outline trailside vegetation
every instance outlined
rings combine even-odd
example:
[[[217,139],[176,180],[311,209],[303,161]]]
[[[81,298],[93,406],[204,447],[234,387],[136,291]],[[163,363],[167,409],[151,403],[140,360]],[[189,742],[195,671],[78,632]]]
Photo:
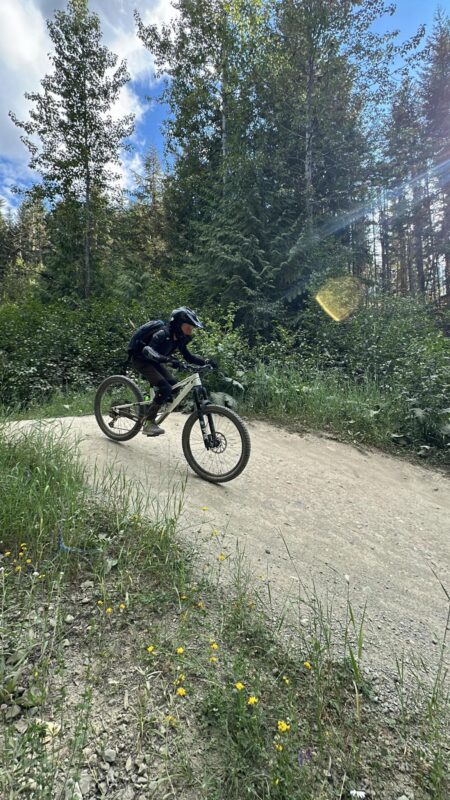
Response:
[[[423,455],[449,452],[449,437],[450,155],[450,19],[438,10],[432,30],[402,41],[396,32],[378,33],[377,23],[393,10],[381,0],[352,1],[181,0],[170,25],[148,25],[136,14],[136,34],[152,54],[166,107],[164,160],[149,144],[133,189],[124,193],[110,168],[130,139],[132,119],[112,120],[111,107],[128,78],[125,64],[103,46],[100,22],[85,0],[69,0],[66,11],[57,11],[48,24],[53,46],[53,72],[42,79],[42,92],[28,95],[32,105],[29,121],[12,120],[24,131],[37,181],[13,214],[0,214],[0,402],[9,407],[39,402],[56,390],[79,392],[90,388],[123,359],[132,324],[163,315],[180,302],[190,304],[211,321],[219,361],[243,387],[242,398],[248,410],[339,432],[354,439],[408,447]],[[329,319],[313,298],[327,279],[346,276],[356,279],[361,289],[359,309],[341,324]],[[314,406],[312,386],[320,386],[320,404]],[[231,341],[240,355],[225,355]]]

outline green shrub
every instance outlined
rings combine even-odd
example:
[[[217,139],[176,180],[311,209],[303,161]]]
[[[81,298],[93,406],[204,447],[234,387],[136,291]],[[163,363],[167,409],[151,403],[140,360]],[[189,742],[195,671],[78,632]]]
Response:
[[[127,357],[127,344],[133,329],[149,319],[168,314],[172,307],[166,297],[154,294],[151,298],[144,298],[126,308],[116,300],[96,300],[74,309],[65,301],[44,305],[37,300],[0,305],[0,402],[4,405],[27,405],[31,402],[47,399],[56,389],[68,389],[79,391],[90,389],[109,373],[120,370]]]
[[[192,351],[217,359],[220,369],[230,380],[225,382],[215,373],[208,378],[209,389],[223,389],[242,399],[242,386],[247,394],[247,408],[282,419],[291,416],[303,419],[305,423],[345,432],[356,424],[364,441],[383,444],[395,437],[404,444],[450,451],[450,362],[449,341],[443,334],[430,307],[412,298],[389,298],[381,304],[365,307],[344,324],[332,322],[314,303],[304,310],[301,329],[293,330],[279,323],[268,340],[257,336],[254,348],[249,347],[245,327],[235,327],[235,308],[217,312],[193,342]],[[115,300],[97,300],[74,309],[64,301],[45,306],[36,300],[0,306],[0,404],[24,406],[45,401],[58,390],[69,390],[73,393],[90,391],[108,374],[120,370],[126,359],[127,342],[134,328],[151,318],[167,317],[173,307],[184,301],[175,288],[162,283],[152,295],[127,307]],[[315,387],[310,397],[304,387]]]

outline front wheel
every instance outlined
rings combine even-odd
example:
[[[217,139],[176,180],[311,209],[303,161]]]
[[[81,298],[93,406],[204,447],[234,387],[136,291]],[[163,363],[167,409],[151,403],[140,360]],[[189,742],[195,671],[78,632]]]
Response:
[[[226,482],[235,478],[243,471],[249,460],[251,448],[249,433],[244,423],[236,413],[224,407],[211,404],[207,406],[203,413],[206,430],[202,431],[197,411],[193,412],[186,421],[182,435],[182,442],[183,452],[190,467],[203,479],[216,483]]]
[[[115,441],[125,441],[134,437],[141,430],[143,421],[141,404],[144,400],[144,396],[138,386],[128,377],[121,375],[114,375],[104,380],[97,389],[95,400],[95,415],[98,425],[106,436]]]

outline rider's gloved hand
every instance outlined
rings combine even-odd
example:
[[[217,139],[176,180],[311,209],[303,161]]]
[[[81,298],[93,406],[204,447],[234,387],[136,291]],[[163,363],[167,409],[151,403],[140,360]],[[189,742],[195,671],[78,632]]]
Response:
[[[170,358],[169,360],[169,364],[172,368],[176,369],[180,369],[182,365],[182,364],[178,359],[174,358]]]

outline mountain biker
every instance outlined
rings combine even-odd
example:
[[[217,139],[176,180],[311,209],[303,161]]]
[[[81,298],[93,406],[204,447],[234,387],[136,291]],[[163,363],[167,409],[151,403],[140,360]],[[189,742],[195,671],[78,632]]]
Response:
[[[146,412],[146,419],[142,431],[146,436],[157,436],[163,434],[164,430],[156,424],[155,419],[162,405],[172,399],[172,387],[177,382],[165,369],[165,363],[177,369],[182,363],[171,355],[178,350],[187,363],[203,366],[208,363],[215,366],[211,359],[205,360],[190,353],[187,346],[191,340],[194,327],[202,329],[203,325],[195,312],[185,306],[172,310],[168,324],[160,320],[147,323],[135,331],[128,345],[128,351],[132,366],[136,369],[139,374],[148,380],[155,389],[155,395]]]

